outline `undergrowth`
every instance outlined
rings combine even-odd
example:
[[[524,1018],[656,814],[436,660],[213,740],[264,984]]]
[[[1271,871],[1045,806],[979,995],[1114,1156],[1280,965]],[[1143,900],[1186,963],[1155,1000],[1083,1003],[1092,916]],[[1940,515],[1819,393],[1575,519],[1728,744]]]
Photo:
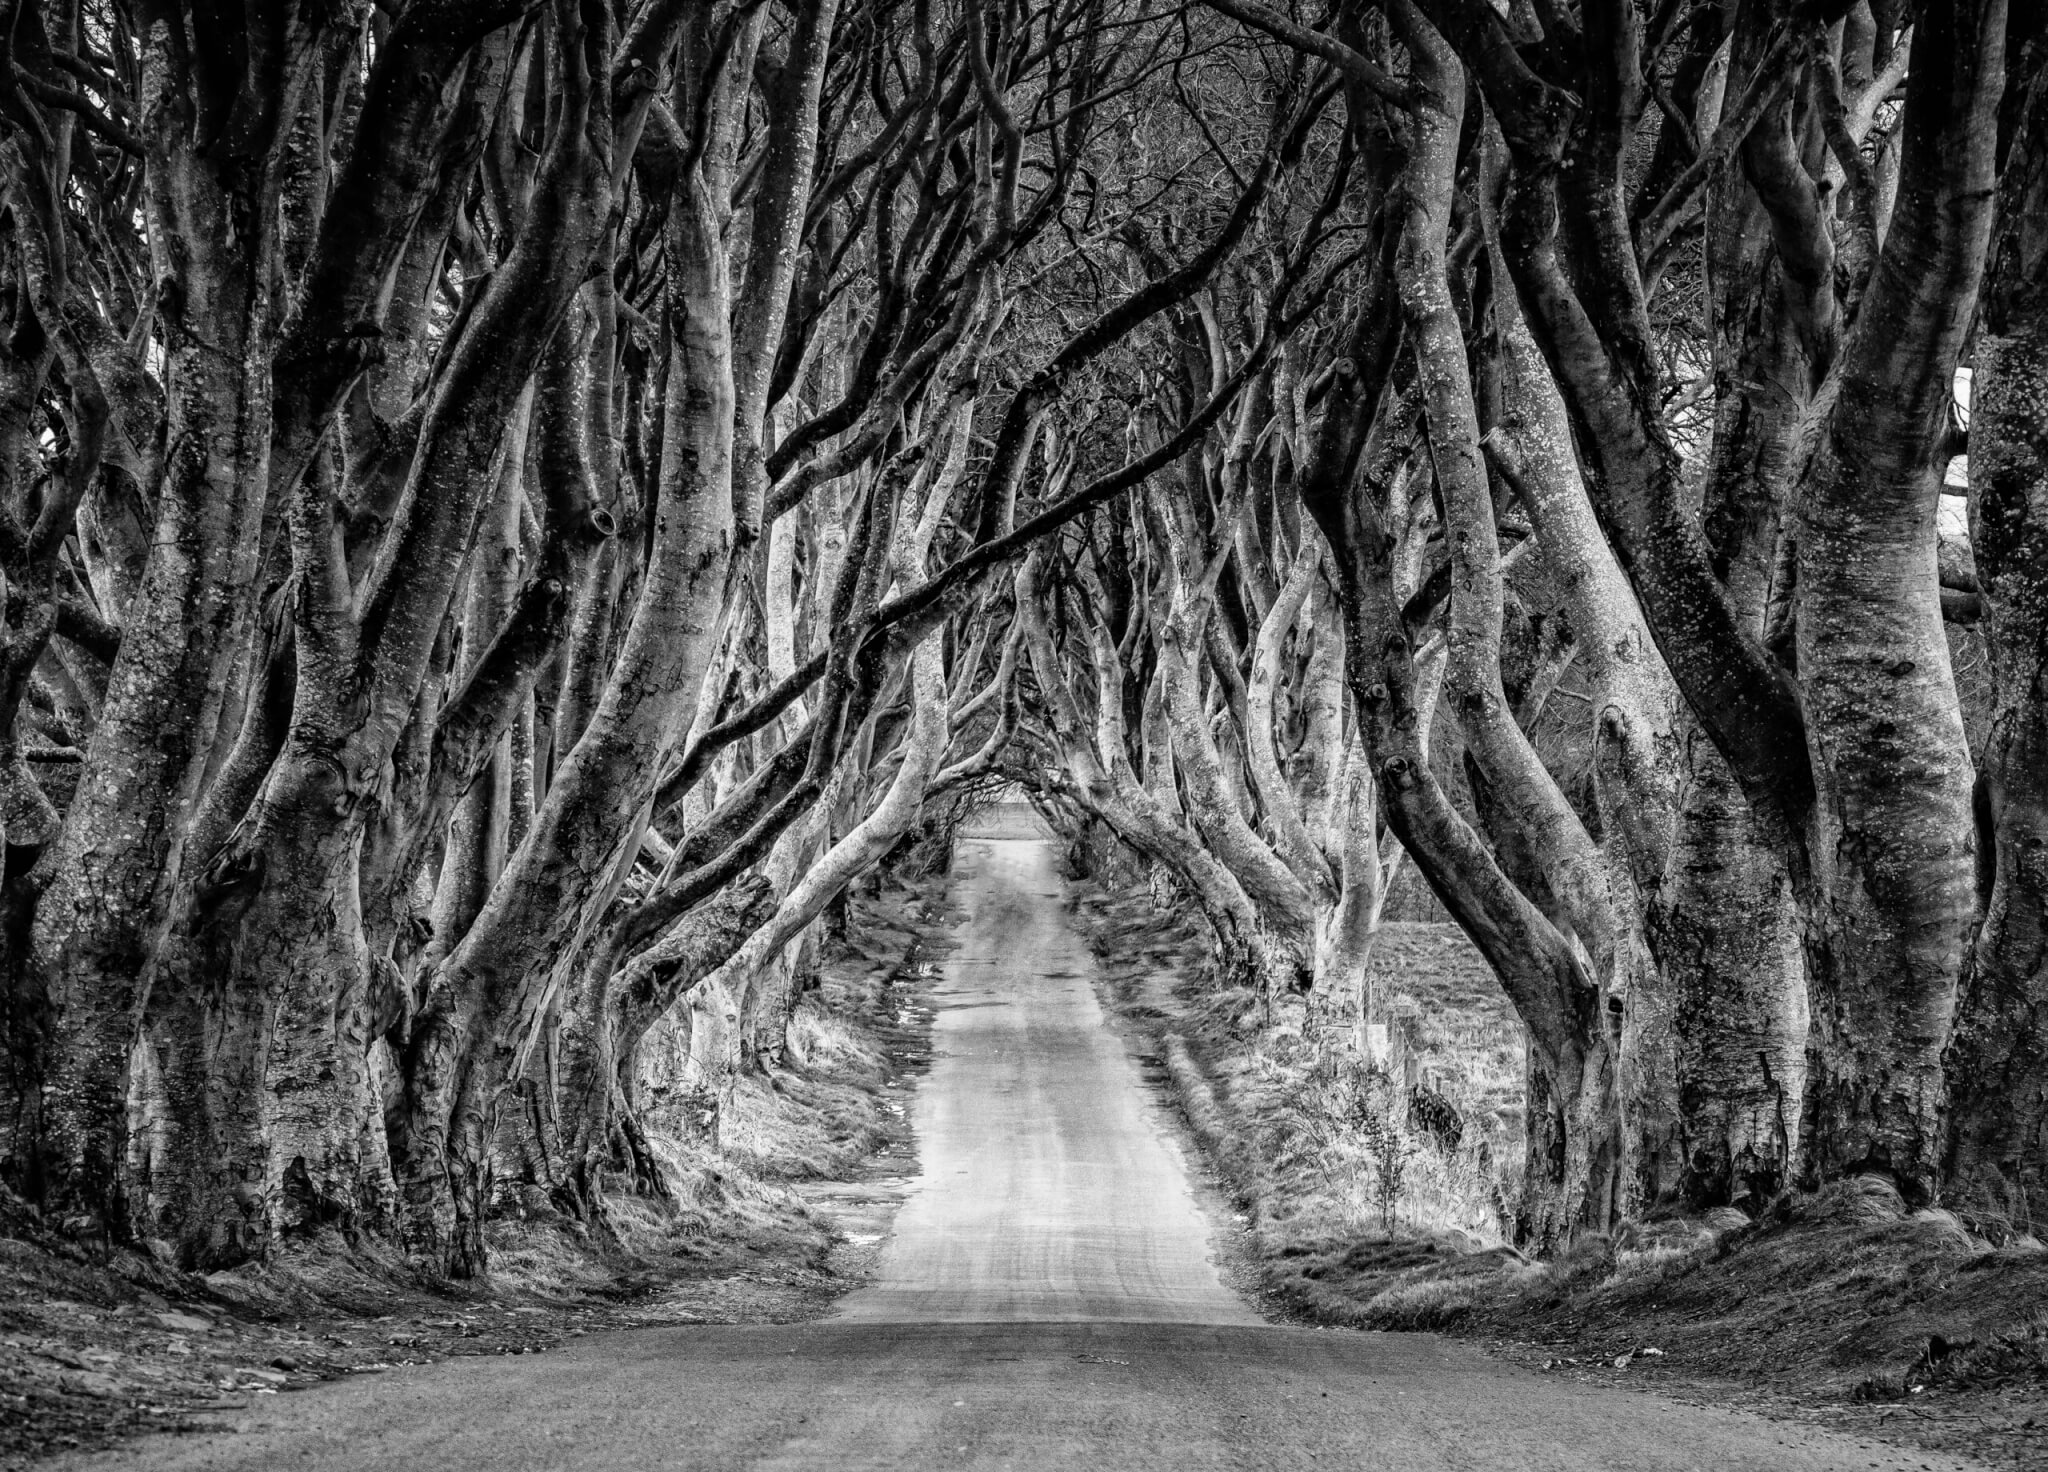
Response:
[[[1423,924],[1393,925],[1389,955],[1375,960],[1375,990],[1396,1000],[1387,1014],[1392,1045],[1377,1055],[1358,1031],[1292,1000],[1268,1009],[1249,989],[1214,986],[1196,936],[1188,936],[1177,960],[1173,1022],[1227,1110],[1231,1129],[1244,1135],[1249,1172],[1238,1190],[1262,1232],[1281,1244],[1402,1230],[1444,1234],[1469,1247],[1498,1247],[1519,1182],[1524,1138],[1519,1098],[1524,1049],[1520,1029],[1489,973],[1472,976],[1473,957]],[[1150,905],[1134,896],[1095,900],[1098,908]],[[1398,991],[1382,968],[1397,962],[1409,966]]]

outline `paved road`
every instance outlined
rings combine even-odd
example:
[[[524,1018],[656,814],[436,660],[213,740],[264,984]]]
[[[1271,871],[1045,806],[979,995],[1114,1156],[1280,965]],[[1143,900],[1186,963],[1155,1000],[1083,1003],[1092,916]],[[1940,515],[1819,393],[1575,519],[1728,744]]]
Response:
[[[1061,1472],[1343,1468],[1364,1472],[1804,1472],[1965,1467],[1643,1394],[1588,1388],[1514,1370],[1440,1338],[1263,1327],[1223,1286],[1207,1256],[1207,1231],[1175,1149],[1163,1136],[1130,1066],[1105,1029],[1089,984],[1090,959],[1064,925],[1049,845],[1024,839],[968,839],[956,894],[970,914],[942,990],[937,1063],[923,1086],[917,1115],[925,1177],[902,1213],[875,1284],[847,1299],[838,1318],[805,1326],[665,1329],[594,1336],[549,1356],[463,1360],[354,1380],[267,1401],[231,1435],[152,1440],[69,1467],[234,1472],[640,1472],[644,1469],[930,1472],[955,1468]]]
[[[913,1118],[923,1177],[899,1214],[873,1284],[847,1298],[838,1317],[843,1322],[1140,1321],[1256,1326],[1261,1321],[1220,1282],[1210,1257],[1209,1224],[1197,1206],[1182,1160],[1152,1115],[1155,1108],[1103,1016],[1092,985],[1093,957],[1066,921],[1048,842],[969,839],[963,843],[955,885],[968,917],[936,1000],[933,1070],[920,1088]]]

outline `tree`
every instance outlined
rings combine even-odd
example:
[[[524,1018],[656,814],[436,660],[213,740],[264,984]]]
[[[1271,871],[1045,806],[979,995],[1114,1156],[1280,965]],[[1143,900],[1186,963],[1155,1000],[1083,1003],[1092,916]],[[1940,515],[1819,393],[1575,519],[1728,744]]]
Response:
[[[2030,1221],[2042,1188],[2036,623],[2040,38],[1996,1],[1501,9],[1467,0],[1339,4],[1317,19],[1250,0],[1159,12],[1118,0],[1019,6],[443,0],[256,14],[68,0],[16,7],[0,149],[0,534],[8,1180],[81,1235],[217,1267],[323,1234],[393,1237],[433,1273],[485,1272],[485,1225],[507,1184],[538,1187],[603,1234],[607,1178],[660,1188],[634,1150],[634,1051],[662,1017],[678,1018],[708,1097],[774,1059],[823,914],[944,801],[1008,779],[1125,843],[1201,908],[1224,976],[1335,1031],[1372,1021],[1366,969],[1390,872],[1409,863],[1485,953],[1531,1032],[1531,1167],[1522,1230],[1547,1245],[1671,1199],[1757,1208],[1786,1186],[1872,1170],[1992,1221]],[[1936,526],[1969,358],[1973,566]],[[1955,690],[1946,620],[1969,619],[1991,656],[1996,706],[1981,718]]]

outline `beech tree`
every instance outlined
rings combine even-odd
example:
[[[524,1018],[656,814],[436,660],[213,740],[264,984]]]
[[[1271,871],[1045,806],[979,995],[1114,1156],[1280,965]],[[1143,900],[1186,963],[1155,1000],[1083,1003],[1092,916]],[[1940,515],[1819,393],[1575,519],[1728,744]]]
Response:
[[[1300,494],[1326,532],[1342,589],[1354,705],[1377,769],[1388,827],[1492,962],[1532,1028],[1532,1170],[1526,1229],[1539,1240],[1606,1223],[1667,1195],[1758,1206],[1788,1182],[1879,1170],[1920,1200],[1941,1188],[1945,1095],[1999,1026],[1950,1027],[1972,933],[1994,940],[1969,892],[1971,749],[1949,665],[1934,522],[1944,467],[1959,447],[1949,391],[1980,296],[2005,16],[1735,11],[1502,17],[1481,7],[1335,11],[1317,27],[1262,5],[1213,7],[1340,72],[1363,156],[1379,146],[1386,209],[1365,211],[1381,242],[1355,276],[1351,323],[1322,395],[1318,456],[1304,456]],[[1594,692],[1590,801],[1568,802],[1513,718],[1527,672],[1501,665],[1500,510],[1521,514],[1564,589],[1571,653]],[[1461,814],[1421,746],[1433,703],[1397,560],[1405,508],[1386,500],[1385,447],[1419,408],[1449,551],[1448,690],[1477,804]],[[1283,813],[1269,818],[1275,853],[1301,852]],[[1681,296],[1707,306],[1702,332],[1672,315]],[[2007,1144],[1999,1182],[2018,1176],[2030,1145]],[[1486,111],[1459,127],[1467,75]],[[2025,1026],[2024,994],[2006,982],[2001,1005]],[[1978,1130],[2004,1131],[2007,1110],[1987,1104]],[[1730,70],[1716,96],[1705,85],[1719,55]],[[2007,1199],[2000,1219],[2027,1220],[2026,1203]]]
[[[2001,0],[1562,4],[895,0],[429,0],[265,11],[58,0],[14,7],[0,114],[0,480],[7,1181],[74,1234],[210,1269],[325,1233],[393,1240],[436,1275],[486,1272],[485,1224],[510,1191],[536,1191],[604,1236],[607,1189],[663,1189],[638,1116],[636,1057],[657,1027],[680,1035],[713,1128],[736,1076],[774,1064],[830,905],[945,805],[1017,782],[1063,823],[1109,834],[1209,921],[1220,976],[1362,1048],[1378,1015],[1368,964],[1392,875],[1410,866],[1485,955],[1530,1033],[1529,1159],[1517,1232],[1546,1247],[1665,1202],[1744,1206],[1864,1171],[2017,1232],[2040,1210],[2044,1162],[2039,757],[2043,37]],[[1958,694],[1949,647],[1963,621],[1990,659],[1992,709]],[[1946,481],[1968,494],[1968,535],[1939,527]]]
[[[1623,1052],[1629,1191],[1586,1216],[1568,1119],[1557,1156],[1573,1217],[1598,1225],[1637,1201],[1677,1188],[1699,1201],[1766,1198],[1785,1181],[1881,1170],[1919,1200],[1939,1189],[1950,1025],[1973,926],[1971,758],[1943,631],[1934,524],[1944,465],[1956,448],[1949,389],[1975,313],[1990,223],[2006,17],[2000,8],[1908,15],[1745,6],[1681,17],[1620,4],[1541,16],[1458,3],[1387,11],[1389,31],[1342,19],[1321,28],[1236,0],[1215,7],[1339,68],[1412,139],[1398,177],[1426,201],[1431,121],[1467,68],[1488,118],[1464,133],[1472,212],[1495,240],[1513,305],[1490,299],[1494,345],[1513,345],[1521,316],[1562,401],[1584,479],[1641,614],[1609,592],[1598,603],[1645,625],[1687,708],[1674,728],[1650,685],[1602,705],[1594,738],[1605,831],[1625,828],[1631,862],[1609,866],[1609,895],[1630,892],[1648,962],[1635,986],[1612,980],[1608,919],[1577,831],[1513,742],[1482,656],[1453,699],[1494,808],[1518,833],[1488,856],[1433,799],[1389,814],[1423,871],[1493,961],[1545,1054],[1539,1011],[1580,1012],[1585,1043],[1605,1027]],[[1386,297],[1370,302],[1348,362],[1383,401],[1401,351],[1413,352],[1440,492],[1448,509],[1482,448],[1457,380],[1469,343],[1431,337],[1430,256],[1451,233],[1441,219],[1395,253],[1387,286],[1408,306],[1407,344],[1390,346]],[[1703,249],[1710,370],[1684,399],[1713,406],[1707,440],[1674,417],[1668,308],[1683,244],[1696,233]],[[1462,581],[1466,648],[1489,647],[1486,509],[1468,492],[1460,521],[1480,555]],[[1415,727],[1406,649],[1389,636],[1379,679],[1352,676],[1361,714],[1383,702],[1393,732]],[[1322,514],[1345,563],[1363,563],[1385,538],[1341,492]],[[1484,434],[1496,477],[1536,505],[1512,437]],[[1346,602],[1378,605],[1353,646],[1399,627],[1364,569]],[[1426,792],[1431,784],[1390,732],[1375,755]],[[1678,1034],[1661,1061],[1644,1024],[1662,1015]],[[1483,139],[1497,123],[1507,158],[1489,167]],[[1716,55],[1728,66],[1718,96],[1701,91]],[[1540,425],[1544,385],[1515,416]],[[1785,1067],[1809,1017],[1803,1070]]]
[[[1026,14],[924,8],[430,4],[224,20],[208,12],[83,5],[21,10],[9,120],[14,561],[10,1054],[14,1178],[82,1235],[150,1242],[197,1266],[261,1255],[302,1231],[392,1232],[439,1271],[477,1273],[497,1165],[542,1178],[589,1214],[635,1040],[685,993],[753,1004],[767,969],[827,901],[913,822],[923,800],[988,769],[1009,709],[1014,654],[987,668],[949,638],[1037,535],[988,522],[973,559],[930,565],[959,498],[987,500],[996,475],[965,476],[981,384],[1034,242],[1101,207],[1072,195],[1105,126],[1159,70],[1162,18],[1085,3]],[[1141,300],[1042,367],[1028,402],[1049,405],[1077,366],[1160,308]],[[509,1133],[503,1101],[534,1084],[533,1058],[566,1045],[568,1086]]]

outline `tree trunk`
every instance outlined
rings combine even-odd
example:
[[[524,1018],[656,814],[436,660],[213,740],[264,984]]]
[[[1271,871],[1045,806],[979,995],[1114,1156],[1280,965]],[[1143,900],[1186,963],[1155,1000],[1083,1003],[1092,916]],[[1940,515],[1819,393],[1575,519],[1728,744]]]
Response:
[[[1448,650],[1443,693],[1465,736],[1467,758],[1479,776],[1474,795],[1505,869],[1557,936],[1553,944],[1579,959],[1552,994],[1535,1002],[1527,990],[1509,995],[1539,1035],[1530,1053],[1547,1072],[1562,1144],[1562,1177],[1530,1176],[1548,1187],[1531,1213],[1536,1239],[1544,1248],[1580,1229],[1606,1230],[1624,1208],[1618,1058],[1631,937],[1603,857],[1530,743],[1504,692],[1501,665],[1505,586],[1497,530],[1463,332],[1451,294],[1446,254],[1463,109],[1464,74],[1447,45],[1412,11],[1402,29],[1427,98],[1413,115],[1414,154],[1395,272],[1414,351],[1430,455],[1441,496],[1454,590],[1446,631]]]
[[[152,239],[187,243],[165,299],[168,454],[147,564],[132,602],[81,782],[56,841],[40,861],[51,882],[36,906],[28,957],[47,1006],[41,1165],[46,1203],[58,1214],[79,1213],[121,1238],[135,1227],[123,1183],[129,1059],[148,998],[150,948],[180,873],[185,829],[248,627],[258,568],[255,552],[268,464],[271,342],[280,305],[273,297],[275,237],[239,226],[243,192],[263,188],[263,161],[203,158],[180,113],[185,101],[169,82],[145,128],[153,142],[148,174]]]
[[[1651,943],[1676,992],[1674,1074],[1678,1103],[1675,1137],[1661,1143],[1684,1199],[1695,1208],[1734,1205],[1755,1214],[1791,1182],[1805,1063],[1806,1004],[1797,912],[1780,842],[1761,825],[1718,754],[1700,733],[1688,747],[1689,768],[1667,879],[1650,918]]]
[[[2038,1230],[2048,1219],[2048,31],[2034,18],[2027,73],[2013,78],[2016,124],[2002,171],[1999,232],[1995,241],[1976,348],[1969,435],[1972,547],[1985,608],[1983,628],[1991,664],[1994,707],[1980,759],[1978,892],[1983,907],[1947,1064],[1951,1111],[1947,1195],[1980,1229],[1999,1236]]]
[[[732,546],[733,395],[728,264],[724,242],[731,141],[709,146],[679,183],[668,217],[669,301],[674,326],[664,408],[659,509],[640,597],[597,707],[573,750],[558,754],[554,779],[528,834],[466,936],[437,971],[406,1058],[407,1098],[397,1149],[408,1245],[458,1279],[482,1273],[492,1113],[541,1016],[540,1003],[579,926],[583,907],[617,870],[621,837],[652,798],[660,759],[689,726],[705,670],[715,654]],[[699,118],[699,92],[724,93],[727,72],[703,73],[709,38],[694,31],[684,43],[692,62],[678,76],[678,114]],[[706,128],[730,130],[729,106],[705,100]],[[729,64],[742,75],[751,64],[751,40]],[[686,26],[709,24],[693,13]]]
[[[186,1134],[171,1163],[181,1190],[175,1206],[181,1260],[209,1269],[264,1255],[285,1237],[331,1226],[348,1233],[381,1229],[389,1220],[392,1195],[370,1062],[369,965],[355,886],[361,823],[332,824],[332,815],[344,792],[330,764],[285,762],[263,807],[261,825],[270,830],[250,852],[262,861],[260,870],[220,878],[224,888],[248,887],[194,924],[222,930],[205,948],[217,961],[215,1002],[186,1015],[173,1044],[181,1055],[176,1072],[206,1067],[211,1079],[210,1130]]]
[[[615,970],[609,953],[597,955],[587,964],[574,1013],[561,1034],[561,1090],[557,1105],[561,1159],[555,1173],[569,1199],[564,1204],[587,1223],[600,1221],[603,1211],[602,1168],[609,1153],[616,1117],[619,1074],[654,1024],[726,962],[745,937],[768,916],[770,885],[758,876],[746,876],[687,914],[656,947]]]
[[[1947,433],[1955,365],[1974,314],[1994,205],[1996,114],[2003,83],[2004,3],[1981,0],[1951,8],[1945,1],[1917,8],[1899,205],[1843,358],[1840,386],[1799,508],[1797,650],[1816,796],[1811,853],[1815,896],[1808,914],[1808,977],[1812,1004],[1801,1138],[1802,1174],[1810,1183],[1868,1170],[1891,1175],[1914,1204],[1932,1199],[1943,1148],[1943,1056],[1975,913],[1971,765],[1940,612],[1935,521],[1942,480],[1935,450]]]

